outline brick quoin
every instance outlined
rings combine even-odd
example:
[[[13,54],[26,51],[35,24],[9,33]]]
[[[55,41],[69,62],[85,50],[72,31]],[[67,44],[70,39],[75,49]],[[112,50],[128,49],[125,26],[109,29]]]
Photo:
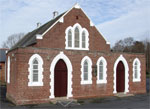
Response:
[[[25,47],[19,47],[8,52],[6,57],[10,56],[11,61],[10,68],[10,83],[7,83],[7,98],[13,102],[18,105],[31,104],[45,103],[53,100],[49,98],[50,94],[50,74],[51,74],[50,70],[50,66],[54,58],[62,51],[70,60],[73,68],[72,75],[73,75],[72,80],[72,90],[73,98],[79,99],[80,98],[88,98],[97,97],[112,96],[114,95],[113,90],[114,82],[114,64],[117,59],[121,55],[125,58],[128,64],[129,70],[129,93],[132,94],[145,93],[146,89],[145,60],[145,54],[123,53],[114,53],[110,51],[110,46],[103,37],[98,31],[95,26],[90,26],[90,21],[81,9],[74,8],[64,16],[64,23],[59,22],[54,25],[43,37],[43,39],[37,39],[35,44]],[[107,63],[107,84],[96,84],[97,77],[92,74],[92,84],[84,85],[80,85],[81,79],[81,60],[86,56],[90,57],[93,65],[96,65],[98,59],[102,56],[106,59]],[[67,27],[72,26],[77,23],[78,23],[83,27],[87,29],[89,33],[89,50],[69,50],[65,49],[65,31]],[[42,57],[43,61],[43,69],[44,67],[43,76],[43,86],[28,86],[29,78],[28,80],[29,71],[28,73],[29,64],[28,64],[30,57],[34,54],[38,54]],[[133,82],[133,61],[137,57],[141,63],[141,82]],[[78,16],[78,19],[75,17]]]

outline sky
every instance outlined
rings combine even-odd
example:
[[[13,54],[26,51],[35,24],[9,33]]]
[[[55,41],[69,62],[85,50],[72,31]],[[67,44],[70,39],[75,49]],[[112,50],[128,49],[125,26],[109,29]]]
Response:
[[[58,11],[60,14],[65,11],[69,10],[75,3],[78,3],[100,32],[109,43],[110,41],[111,47],[117,41],[121,39],[123,39],[127,37],[132,37],[136,40],[144,40],[149,39],[150,41],[150,0],[0,0],[0,46],[10,35],[18,33],[27,33],[37,28],[36,27],[37,22],[41,22],[42,25],[52,19],[53,15],[51,14],[55,11]]]

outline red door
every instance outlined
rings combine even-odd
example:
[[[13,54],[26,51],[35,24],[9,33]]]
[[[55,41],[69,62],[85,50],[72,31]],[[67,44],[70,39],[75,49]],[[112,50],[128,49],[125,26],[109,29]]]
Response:
[[[55,97],[62,97],[67,96],[67,68],[65,63],[62,59],[58,61],[55,67],[54,82],[54,93]]]
[[[124,63],[123,65],[122,61],[120,61],[117,66],[117,67],[116,71],[117,69],[116,76],[116,86],[117,92],[124,92],[125,88],[125,72]]]

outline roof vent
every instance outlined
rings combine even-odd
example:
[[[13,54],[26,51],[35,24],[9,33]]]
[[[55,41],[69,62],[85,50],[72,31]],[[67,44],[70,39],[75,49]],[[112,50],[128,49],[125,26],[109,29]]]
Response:
[[[58,15],[59,14],[58,11],[54,11],[53,14],[53,18],[56,18]]]
[[[37,28],[38,28],[42,25],[41,24],[39,21],[37,24]]]

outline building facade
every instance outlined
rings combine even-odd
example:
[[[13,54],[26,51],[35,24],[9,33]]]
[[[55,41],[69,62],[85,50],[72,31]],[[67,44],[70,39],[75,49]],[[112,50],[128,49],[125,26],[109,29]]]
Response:
[[[7,82],[6,81],[6,71],[5,73],[6,69],[5,65],[6,61],[6,51],[9,49],[4,48],[0,48],[0,81],[3,83]]]
[[[107,96],[112,96],[118,93],[123,92],[126,94],[130,93],[133,94],[144,93],[146,92],[145,61],[145,55],[141,54],[125,53],[115,53],[110,51],[110,45],[100,33],[78,4],[76,4],[69,10],[61,14],[50,21],[29,33],[10,50],[7,54],[7,98],[16,104],[20,105],[25,104],[44,103],[60,97],[73,98],[77,99],[80,98],[100,97]]]

